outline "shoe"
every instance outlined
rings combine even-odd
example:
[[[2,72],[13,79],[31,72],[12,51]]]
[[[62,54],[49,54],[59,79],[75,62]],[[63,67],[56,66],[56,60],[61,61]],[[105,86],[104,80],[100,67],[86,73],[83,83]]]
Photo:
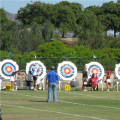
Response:
[[[86,89],[82,91],[88,91]]]
[[[15,91],[15,89],[10,90],[13,91]]]
[[[109,91],[108,89],[107,91]]]
[[[34,91],[37,91],[37,89],[34,89]]]

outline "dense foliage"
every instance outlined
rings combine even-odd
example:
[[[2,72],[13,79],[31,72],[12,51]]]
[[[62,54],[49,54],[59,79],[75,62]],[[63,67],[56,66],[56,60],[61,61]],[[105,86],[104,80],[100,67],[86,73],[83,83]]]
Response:
[[[120,31],[120,0],[118,0],[116,4],[112,1],[105,3],[101,6],[90,6],[84,9],[82,5],[78,3],[71,3],[67,1],[63,1],[59,3],[55,4],[49,4],[43,3],[39,1],[31,2],[31,4],[27,4],[24,8],[20,8],[15,18],[20,21],[19,23],[9,20],[6,16],[6,12],[2,7],[0,10],[1,19],[0,30],[0,48],[1,50],[0,55],[4,57],[9,57],[8,52],[12,52],[13,53],[12,57],[17,56],[15,57],[20,57],[20,59],[13,59],[21,65],[21,69],[25,69],[24,67],[27,62],[34,59],[35,55],[38,57],[43,57],[45,58],[40,58],[48,68],[53,62],[57,66],[59,62],[61,62],[64,60],[69,60],[75,63],[79,70],[83,68],[85,64],[93,60],[96,60],[101,63],[104,67],[109,66],[113,69],[115,64],[119,63],[120,54],[119,56],[120,48],[120,36],[116,38],[116,33]],[[60,37],[65,37],[68,32],[72,32],[74,37],[78,38],[77,42],[70,45],[66,45],[59,41]],[[106,33],[109,30],[114,30],[114,36],[107,36]],[[55,41],[51,41],[52,38],[58,38]],[[93,55],[96,55],[97,59],[93,59]],[[32,58],[21,58],[22,57],[34,57]],[[53,59],[47,57],[57,57]],[[116,58],[114,59],[107,59],[109,58]],[[74,58],[72,57],[80,57],[78,58]],[[71,56],[72,58],[67,58]]]
[[[34,51],[27,53],[29,52],[25,52],[24,55],[17,54],[13,54],[11,57],[11,59],[15,60],[21,67],[22,70],[25,69],[26,63],[31,61],[32,60],[41,60],[46,66],[49,69],[51,65],[55,65],[57,67],[60,62],[68,60],[68,61],[72,61],[78,68],[78,70],[82,70],[83,69],[85,64],[90,62],[93,61],[97,61],[102,64],[105,68],[108,66],[109,66],[113,71],[116,63],[117,65],[120,61],[119,57],[120,59],[120,49],[118,48],[107,48],[95,50],[89,49],[83,46],[79,46],[77,45],[72,48],[68,47],[61,42],[62,41],[55,41],[39,45],[39,47],[38,51]],[[1,56],[2,61],[5,57],[7,58],[9,57],[9,53],[7,52],[0,51],[2,58]],[[93,57],[94,54],[97,58],[95,60]],[[35,57],[36,55],[36,59]],[[16,57],[18,58],[15,58]]]

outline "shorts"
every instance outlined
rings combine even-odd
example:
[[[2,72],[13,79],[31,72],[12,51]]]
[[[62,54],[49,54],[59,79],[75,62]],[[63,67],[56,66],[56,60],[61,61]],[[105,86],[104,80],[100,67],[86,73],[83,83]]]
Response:
[[[37,76],[33,76],[33,80],[37,80]]]
[[[90,86],[93,88],[97,88],[97,86]]]
[[[15,81],[14,76],[10,76],[10,81]]]
[[[110,82],[111,84],[111,80],[110,79],[106,79],[106,82]]]
[[[83,78],[83,85],[86,86],[88,81],[88,79],[87,78]]]

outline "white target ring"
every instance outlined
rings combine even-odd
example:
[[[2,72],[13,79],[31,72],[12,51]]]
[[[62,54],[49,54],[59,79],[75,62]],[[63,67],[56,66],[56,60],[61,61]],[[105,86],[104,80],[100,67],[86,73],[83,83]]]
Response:
[[[69,61],[63,61],[63,62],[58,64],[57,72],[61,79],[62,78],[64,80],[71,80],[75,79],[75,78],[77,74],[77,68],[74,63],[73,63]]]
[[[1,77],[3,77],[5,79],[10,79],[10,77],[13,71],[14,72],[18,70],[19,70],[19,68],[18,64],[14,61],[10,59],[5,59],[7,60],[2,60],[4,61],[0,62],[0,73]]]
[[[37,74],[39,78],[40,79],[44,78],[44,77],[46,74],[46,68],[44,64],[40,61],[39,60],[37,61],[31,61],[31,62],[26,64],[26,73],[28,76],[30,70],[32,73],[32,69],[34,65],[35,63],[36,65],[39,69],[39,72],[38,70]]]
[[[116,64],[115,67],[115,74],[118,79],[120,79],[120,64]]]
[[[85,65],[87,69],[88,73],[89,71],[88,79],[92,77],[90,76],[93,74],[95,74],[98,78],[100,81],[104,76],[104,69],[102,65],[100,63],[96,62],[90,62],[90,63]]]

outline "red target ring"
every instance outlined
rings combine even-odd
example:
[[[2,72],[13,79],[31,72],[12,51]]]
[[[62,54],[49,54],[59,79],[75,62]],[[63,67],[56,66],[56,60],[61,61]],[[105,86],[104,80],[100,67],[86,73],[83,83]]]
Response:
[[[98,69],[94,68],[93,68],[91,72],[93,72],[91,73],[97,75],[98,73]]]
[[[7,73],[11,73],[12,71],[12,67],[11,66],[7,66],[6,65],[5,70]]]
[[[70,67],[69,69],[68,67],[64,69],[64,73],[66,74],[70,74],[71,72]]]

